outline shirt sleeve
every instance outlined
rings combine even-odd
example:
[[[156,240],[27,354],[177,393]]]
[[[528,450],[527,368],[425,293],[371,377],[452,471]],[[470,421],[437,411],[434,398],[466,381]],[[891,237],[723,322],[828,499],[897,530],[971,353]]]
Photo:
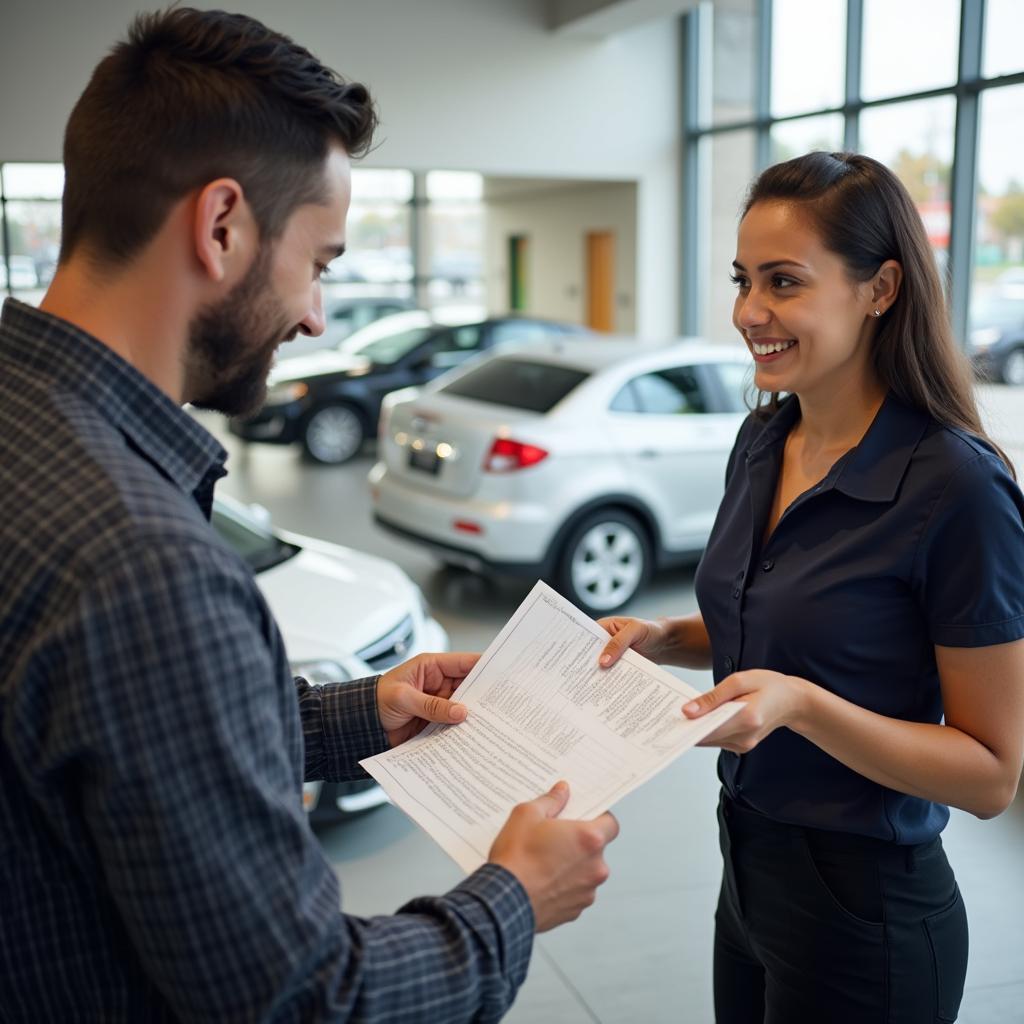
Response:
[[[959,647],[986,646],[1009,642],[1024,636],[1024,497],[1000,460],[992,454],[980,453],[954,471],[930,513],[915,554],[912,582],[927,617],[931,641],[937,645]]]
[[[299,676],[294,679],[302,723],[305,754],[305,779],[342,782],[368,778],[357,762],[389,748],[387,738],[380,723],[376,695],[379,675],[349,682],[313,685]]]
[[[341,914],[338,881],[309,827],[301,804],[301,729],[293,681],[271,653],[266,630],[273,628],[251,578],[224,553],[199,545],[162,550],[154,544],[126,553],[122,565],[89,584],[46,653],[58,663],[53,742],[63,742],[62,760],[79,764],[72,783],[112,913],[127,933],[125,945],[184,1021],[498,1021],[525,977],[532,945],[533,919],[528,897],[514,876],[494,865],[485,866],[445,896],[415,900],[394,915],[362,919]]]

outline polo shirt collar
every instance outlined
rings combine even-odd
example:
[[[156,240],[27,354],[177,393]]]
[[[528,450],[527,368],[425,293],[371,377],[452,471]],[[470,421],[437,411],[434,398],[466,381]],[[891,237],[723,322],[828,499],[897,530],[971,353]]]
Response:
[[[819,492],[834,488],[851,497],[864,501],[887,502],[894,499],[912,456],[930,421],[929,415],[905,405],[890,390],[861,441],[835,463],[820,486]],[[749,454],[752,459],[783,441],[800,416],[798,396],[790,395],[782,401],[751,448]]]
[[[893,501],[915,450],[930,422],[928,414],[905,405],[890,390],[860,443],[837,464],[838,472],[834,484],[837,490],[860,500],[882,502]]]
[[[208,431],[138,370],[101,341],[67,321],[9,297],[4,304],[0,321],[0,359],[7,353],[39,376],[81,396],[118,430],[152,464],[187,494],[194,495],[205,508],[214,481],[225,474],[226,451]]]

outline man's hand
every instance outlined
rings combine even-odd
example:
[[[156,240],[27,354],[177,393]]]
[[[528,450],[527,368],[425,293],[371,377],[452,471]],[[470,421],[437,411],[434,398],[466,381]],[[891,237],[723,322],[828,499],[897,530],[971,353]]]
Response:
[[[479,653],[454,652],[419,655],[382,675],[377,685],[377,704],[381,723],[391,745],[396,746],[420,732],[428,722],[457,723],[465,719],[467,711],[464,705],[450,701],[450,696],[479,659]]]
[[[507,869],[517,877],[529,895],[538,932],[543,932],[578,917],[596,899],[596,888],[607,880],[609,871],[603,856],[606,845],[618,836],[619,826],[613,815],[606,813],[591,821],[564,821],[556,820],[569,798],[569,784],[560,781],[547,794],[515,807],[491,848],[489,860]]]

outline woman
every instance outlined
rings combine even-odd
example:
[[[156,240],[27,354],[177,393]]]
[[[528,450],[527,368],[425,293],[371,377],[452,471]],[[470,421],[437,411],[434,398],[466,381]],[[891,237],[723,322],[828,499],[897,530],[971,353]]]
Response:
[[[712,668],[717,687],[683,709],[692,719],[731,699],[745,706],[705,742],[720,747],[720,830],[725,867],[716,920],[714,987],[718,1024],[952,1021],[956,1019],[967,967],[967,926],[964,906],[938,837],[953,805],[987,819],[1013,801],[1024,757],[1024,501],[1006,457],[982,432],[968,371],[952,340],[935,263],[919,216],[900,181],[878,162],[859,155],[814,153],[767,169],[753,184],[738,228],[734,322],[755,359],[755,385],[767,400],[744,421],[728,464],[726,490],[696,581],[699,614],[654,622],[620,617],[601,620],[612,636],[600,661],[610,665],[628,646],[663,664]]]

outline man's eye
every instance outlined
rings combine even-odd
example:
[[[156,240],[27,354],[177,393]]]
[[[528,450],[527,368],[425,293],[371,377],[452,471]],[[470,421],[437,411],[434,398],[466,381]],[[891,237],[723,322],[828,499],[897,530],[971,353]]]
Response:
[[[328,265],[324,264],[320,262],[315,262],[314,266],[315,268],[316,276],[322,279],[328,271]]]

